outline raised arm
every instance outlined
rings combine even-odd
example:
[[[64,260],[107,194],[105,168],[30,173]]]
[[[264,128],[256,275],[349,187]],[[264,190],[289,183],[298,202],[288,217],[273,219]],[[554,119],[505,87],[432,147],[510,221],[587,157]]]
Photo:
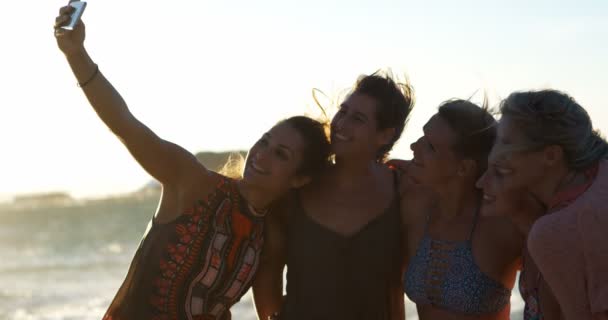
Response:
[[[80,21],[73,30],[65,30],[59,27],[69,21],[69,15],[73,9],[69,5],[60,9],[60,13],[55,22],[55,36],[59,47],[64,54],[78,82],[91,105],[101,119],[108,127],[122,142],[140,165],[152,176],[164,185],[178,185],[188,179],[208,177],[207,171],[191,153],[177,145],[159,138],[154,132],[133,116],[122,97],[100,71],[84,48],[85,30],[84,24]]]

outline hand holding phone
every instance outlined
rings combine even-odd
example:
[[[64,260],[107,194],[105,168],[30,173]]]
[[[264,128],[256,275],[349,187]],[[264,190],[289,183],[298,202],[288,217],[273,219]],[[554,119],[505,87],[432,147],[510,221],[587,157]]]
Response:
[[[60,49],[64,54],[69,55],[83,51],[84,47],[85,32],[84,23],[80,20],[87,2],[79,1],[71,1],[69,4],[60,8],[59,13],[55,20],[54,33],[55,38]]]
[[[73,7],[74,9],[71,15],[70,16],[70,21],[65,25],[61,26],[61,28],[68,30],[73,30],[76,25],[80,19],[83,13],[85,8],[86,8],[87,2],[83,1],[74,1],[69,3],[69,6]]]

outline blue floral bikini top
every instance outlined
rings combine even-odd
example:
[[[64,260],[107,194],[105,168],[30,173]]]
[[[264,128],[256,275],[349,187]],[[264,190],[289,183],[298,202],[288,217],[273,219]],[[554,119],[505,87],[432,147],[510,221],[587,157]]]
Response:
[[[453,241],[432,239],[428,233],[429,217],[427,219],[424,236],[419,245],[416,253],[410,262],[405,275],[404,290],[410,300],[421,305],[430,305],[453,312],[471,315],[493,314],[502,310],[510,303],[511,289],[505,288],[502,284],[483,273],[475,262],[472,249],[472,236],[480,213],[476,212],[468,241]]]

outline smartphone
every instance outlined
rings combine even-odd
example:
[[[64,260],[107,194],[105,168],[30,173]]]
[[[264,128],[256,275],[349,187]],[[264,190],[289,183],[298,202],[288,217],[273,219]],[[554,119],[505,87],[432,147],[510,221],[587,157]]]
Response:
[[[60,28],[62,28],[68,30],[73,30],[73,29],[76,25],[80,19],[82,15],[87,4],[87,2],[83,1],[75,1],[68,4],[74,8],[73,14],[72,12],[71,17],[71,18],[68,24],[65,25]]]

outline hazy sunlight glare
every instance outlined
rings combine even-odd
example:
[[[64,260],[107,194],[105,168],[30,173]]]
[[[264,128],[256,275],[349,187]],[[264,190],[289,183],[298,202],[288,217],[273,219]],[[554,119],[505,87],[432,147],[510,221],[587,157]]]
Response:
[[[160,135],[193,151],[245,149],[265,130],[282,117],[306,112],[312,104],[310,92],[315,87],[328,91],[348,88],[359,74],[372,72],[381,67],[392,67],[396,73],[407,72],[416,90],[417,106],[403,137],[392,154],[397,157],[410,157],[409,144],[420,135],[422,126],[440,102],[453,97],[467,98],[477,90],[487,90],[493,105],[514,90],[553,87],[569,92],[585,106],[602,132],[608,132],[608,112],[604,110],[602,92],[608,81],[608,49],[600,40],[608,37],[605,1],[586,1],[572,8],[548,1],[533,5],[520,1],[512,5],[465,2],[459,7],[446,0],[424,6],[392,1],[365,1],[327,3],[319,1],[285,3],[280,1],[236,2],[181,1],[177,4],[155,1],[91,0],[84,16],[87,27],[87,48],[101,70],[122,93],[133,113]],[[26,23],[21,15],[7,15],[1,23],[5,44],[12,44],[11,49],[3,50],[0,62],[0,132],[4,154],[0,168],[0,198],[15,194],[51,191],[66,191],[75,196],[91,196],[133,191],[150,179],[98,119],[77,86],[67,64],[56,46],[52,33],[53,20],[63,1],[42,1],[29,11]],[[19,12],[21,4],[15,1],[4,4],[6,12]],[[523,13],[512,7],[530,6]],[[550,12],[544,8],[553,4],[556,9]]]

